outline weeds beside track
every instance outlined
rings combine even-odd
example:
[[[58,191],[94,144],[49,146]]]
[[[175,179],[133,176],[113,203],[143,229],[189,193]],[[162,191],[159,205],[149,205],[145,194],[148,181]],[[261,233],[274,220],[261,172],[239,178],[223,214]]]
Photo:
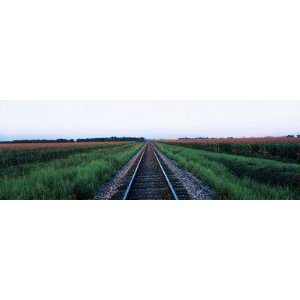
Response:
[[[2,163],[0,167],[0,199],[83,199],[92,198],[98,186],[107,180],[109,180],[118,169],[137,152],[141,144],[131,143],[133,144],[114,145],[102,147],[100,146],[88,148],[47,149],[33,149],[40,155],[35,155],[31,152],[26,160],[26,150],[20,153],[21,160],[16,163],[9,160],[4,160],[2,155]]]
[[[300,199],[300,190],[299,186],[300,178],[300,164],[286,163],[267,159],[263,159],[238,155],[220,153],[216,153],[198,149],[193,149],[180,145],[159,144],[159,149],[170,158],[176,161],[182,167],[186,169],[205,182],[215,190],[215,197],[218,199]]]

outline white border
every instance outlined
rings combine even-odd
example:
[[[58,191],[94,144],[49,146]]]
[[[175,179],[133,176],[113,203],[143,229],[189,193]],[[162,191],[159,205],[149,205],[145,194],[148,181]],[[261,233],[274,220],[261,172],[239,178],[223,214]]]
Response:
[[[268,0],[240,1],[236,0],[222,1],[205,1],[189,0],[185,1],[155,0],[150,2],[133,0],[123,1],[119,0],[103,1],[89,0],[85,1],[57,0],[49,2],[30,0],[3,0],[0,5],[0,100],[129,100],[268,100],[300,100],[300,42],[299,35],[300,21],[299,17],[300,5],[298,0],[273,1]]]
[[[263,300],[268,299],[299,299],[299,271],[300,263],[299,254],[300,246],[298,238],[300,201],[138,201],[2,201],[0,205],[0,280],[1,284],[0,295],[1,299],[55,299],[59,300],[72,299],[128,299],[132,300],[149,299],[228,299],[232,300],[249,299]]]

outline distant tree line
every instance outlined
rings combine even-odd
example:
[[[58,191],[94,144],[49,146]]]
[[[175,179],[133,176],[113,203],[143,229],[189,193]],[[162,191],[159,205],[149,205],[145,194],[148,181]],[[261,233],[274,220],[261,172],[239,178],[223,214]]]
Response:
[[[130,141],[143,142],[146,140],[142,137],[110,137],[106,138],[93,138],[77,139],[77,142],[100,142],[117,141]]]
[[[182,140],[193,139],[207,139],[210,137],[197,137],[193,138],[189,137],[179,137],[178,140]],[[287,135],[284,137],[293,138],[300,138],[300,134],[296,134],[298,135]],[[225,138],[232,139],[233,139],[233,137],[227,137]],[[270,137],[272,137],[271,135]]]
[[[0,141],[0,143],[50,143],[62,143],[83,142],[99,142],[120,141],[131,141],[144,142],[145,139],[142,137],[106,137],[102,138],[95,138],[75,139],[27,139],[8,141]]]
[[[2,142],[3,143],[69,143],[76,141],[73,139],[19,139],[21,140],[17,140]]]

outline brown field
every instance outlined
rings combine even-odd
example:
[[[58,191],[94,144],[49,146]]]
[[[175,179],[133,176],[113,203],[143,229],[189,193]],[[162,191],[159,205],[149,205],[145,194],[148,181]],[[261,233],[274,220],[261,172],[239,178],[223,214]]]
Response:
[[[300,138],[284,137],[256,137],[250,138],[205,138],[201,139],[197,138],[193,139],[171,140],[163,140],[166,142],[187,143],[214,143],[212,142],[221,143],[256,143],[263,142],[261,143],[276,142],[300,142]]]
[[[95,146],[100,145],[98,146],[109,145],[120,145],[129,143],[130,142],[120,141],[116,141],[114,142],[77,142],[57,143],[53,142],[49,143],[14,143],[0,144],[0,150],[4,150],[9,149],[7,150],[20,149],[25,149],[44,148],[57,148],[78,147],[88,147]]]

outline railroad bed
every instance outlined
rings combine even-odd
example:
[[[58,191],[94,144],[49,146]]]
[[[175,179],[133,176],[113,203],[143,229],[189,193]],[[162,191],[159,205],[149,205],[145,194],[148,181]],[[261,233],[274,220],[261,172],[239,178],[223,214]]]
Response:
[[[147,143],[130,171],[126,177],[123,186],[121,186],[119,190],[113,197],[113,199],[128,199],[132,200],[151,199],[189,199],[189,195],[184,187],[181,183],[173,174],[162,161],[159,153],[152,143]]]

